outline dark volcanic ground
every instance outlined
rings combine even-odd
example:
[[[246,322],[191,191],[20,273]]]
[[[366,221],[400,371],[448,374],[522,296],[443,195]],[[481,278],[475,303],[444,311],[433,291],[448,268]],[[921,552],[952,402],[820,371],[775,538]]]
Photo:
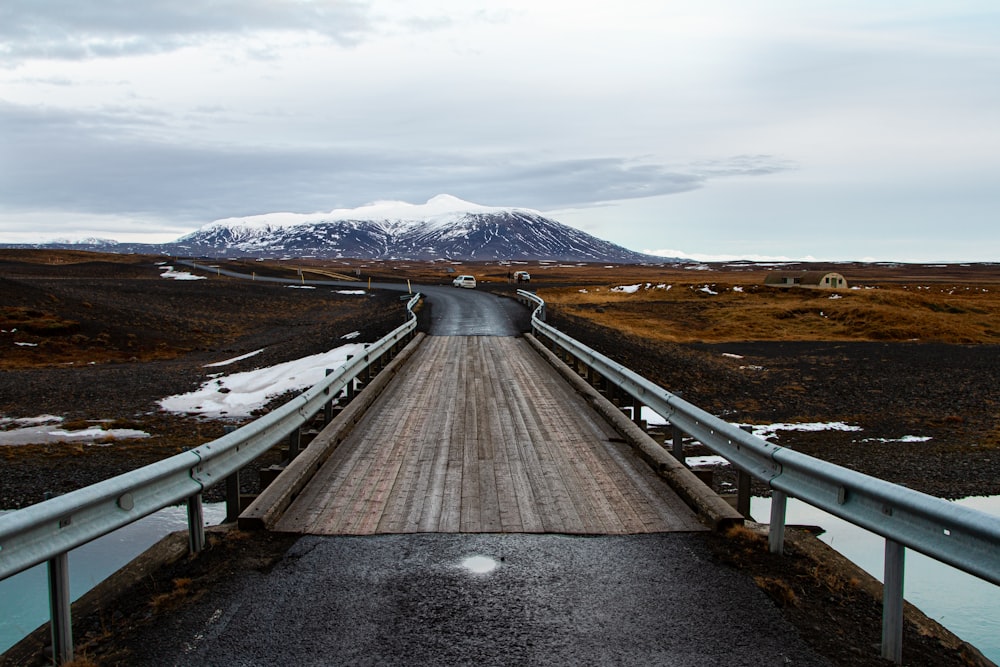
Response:
[[[550,308],[548,322],[700,407],[731,422],[759,424],[786,422],[844,422],[862,427],[862,431],[779,432],[776,442],[816,457],[934,495],[950,498],[1000,494],[1000,348],[993,346],[969,346],[923,343],[765,342],[687,345],[652,343],[597,326]],[[924,442],[904,442],[906,436],[931,437]],[[717,476],[717,481],[730,481],[727,475]]]
[[[46,493],[61,494],[155,461],[221,436],[226,422],[161,412],[157,400],[196,389],[213,372],[232,373],[267,366],[330,350],[346,342],[340,337],[358,331],[352,342],[373,342],[403,322],[406,310],[396,294],[344,295],[330,289],[294,289],[280,285],[214,277],[206,280],[186,281],[161,278],[161,269],[151,261],[135,264],[92,262],[57,267],[0,261],[0,334],[0,418],[19,419],[49,414],[65,417],[63,428],[77,430],[100,420],[115,428],[136,428],[152,435],[147,439],[115,442],[109,445],[60,444],[0,446],[4,472],[0,477],[0,509],[18,508],[42,500]],[[203,366],[262,349],[260,354],[220,369]],[[254,470],[242,474],[248,489],[256,483]],[[222,489],[211,489],[207,498],[213,501]],[[17,346],[16,342],[32,342],[34,346]]]

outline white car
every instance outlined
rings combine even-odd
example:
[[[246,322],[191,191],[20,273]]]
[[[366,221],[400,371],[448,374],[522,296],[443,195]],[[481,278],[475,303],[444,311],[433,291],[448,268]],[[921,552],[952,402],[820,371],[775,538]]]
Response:
[[[476,287],[476,280],[474,276],[470,275],[458,275],[453,281],[453,286],[457,287],[474,288]]]

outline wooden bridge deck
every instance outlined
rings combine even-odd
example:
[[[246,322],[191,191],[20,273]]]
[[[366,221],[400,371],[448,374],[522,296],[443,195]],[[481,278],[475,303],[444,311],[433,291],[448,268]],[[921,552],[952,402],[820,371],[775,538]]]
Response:
[[[352,534],[444,532],[619,534],[704,530],[692,512],[621,440],[618,436],[523,339],[510,337],[428,337],[346,440],[335,451],[274,528],[280,531],[316,534]]]

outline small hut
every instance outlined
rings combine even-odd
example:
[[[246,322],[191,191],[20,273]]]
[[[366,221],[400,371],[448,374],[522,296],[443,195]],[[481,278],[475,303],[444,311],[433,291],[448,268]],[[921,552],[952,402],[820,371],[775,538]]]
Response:
[[[801,287],[819,289],[846,289],[848,285],[847,281],[843,275],[837,272],[821,271],[803,271],[793,272],[771,271],[765,278],[764,285],[783,287]]]

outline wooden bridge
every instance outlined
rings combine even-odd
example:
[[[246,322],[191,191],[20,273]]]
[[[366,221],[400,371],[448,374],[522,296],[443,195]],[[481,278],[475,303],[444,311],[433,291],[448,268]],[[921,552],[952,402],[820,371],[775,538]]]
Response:
[[[706,530],[704,523],[632,448],[524,338],[489,336],[420,336],[412,354],[344,436],[345,424],[336,420],[306,449],[312,456],[296,461],[241,518],[243,525],[264,525],[276,531],[323,535],[357,535],[387,533],[547,533],[612,535]]]

